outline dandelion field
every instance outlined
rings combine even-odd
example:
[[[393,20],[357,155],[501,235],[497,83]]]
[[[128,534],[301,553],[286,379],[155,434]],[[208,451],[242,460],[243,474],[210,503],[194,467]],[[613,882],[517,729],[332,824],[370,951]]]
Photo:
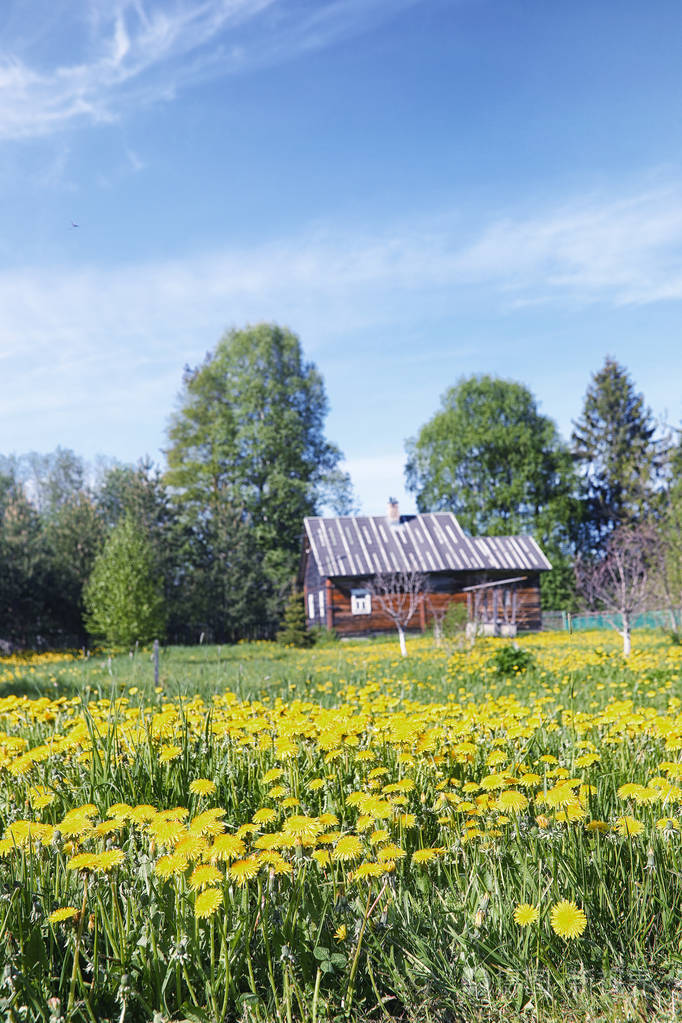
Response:
[[[249,1021],[541,1019],[682,1019],[682,650],[654,633],[639,633],[627,663],[618,652],[617,635],[534,635],[519,640],[524,657],[500,656],[503,640],[478,641],[472,650],[413,639],[403,661],[394,642],[343,643],[301,652],[264,644],[163,651],[157,687],[148,655],[85,658],[50,655],[0,660],[0,1011],[7,1020]]]

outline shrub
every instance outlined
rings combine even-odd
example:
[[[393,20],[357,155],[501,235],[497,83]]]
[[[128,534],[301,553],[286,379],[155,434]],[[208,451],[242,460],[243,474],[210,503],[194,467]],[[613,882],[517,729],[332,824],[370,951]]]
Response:
[[[509,644],[498,649],[490,660],[489,664],[499,676],[508,676],[514,674],[522,674],[535,667],[537,662],[531,651],[524,649],[513,644]]]
[[[285,607],[282,623],[276,637],[277,641],[282,644],[301,648],[311,646],[315,638],[307,628],[304,603],[302,594],[294,589],[291,594]]]

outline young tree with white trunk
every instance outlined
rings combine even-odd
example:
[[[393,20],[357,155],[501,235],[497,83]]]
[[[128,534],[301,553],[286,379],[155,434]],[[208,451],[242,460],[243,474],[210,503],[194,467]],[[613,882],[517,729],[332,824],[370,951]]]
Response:
[[[426,588],[425,575],[416,571],[377,574],[368,588],[383,612],[394,624],[398,632],[401,654],[407,656],[405,630],[418,610],[423,599]]]
[[[623,638],[623,656],[628,657],[631,651],[631,635],[633,620],[640,614],[650,608],[662,571],[662,548],[660,538],[655,530],[647,524],[633,527],[622,527],[614,531],[608,541],[604,555],[597,560],[578,557],[575,566],[577,588],[591,609],[605,612],[611,624]]]

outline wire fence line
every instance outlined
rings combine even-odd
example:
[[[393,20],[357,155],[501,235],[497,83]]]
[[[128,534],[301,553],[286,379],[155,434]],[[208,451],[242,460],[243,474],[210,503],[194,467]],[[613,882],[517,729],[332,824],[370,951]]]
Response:
[[[550,611],[542,613],[542,631],[577,631],[622,628],[623,622],[621,613],[597,612],[583,612],[575,614],[567,611]],[[678,630],[682,627],[682,608],[668,608],[645,611],[633,617],[631,624],[631,628],[671,629]]]

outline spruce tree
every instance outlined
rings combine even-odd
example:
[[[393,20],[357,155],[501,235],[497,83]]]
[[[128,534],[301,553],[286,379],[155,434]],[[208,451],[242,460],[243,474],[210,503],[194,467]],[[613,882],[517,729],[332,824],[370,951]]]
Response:
[[[277,634],[277,640],[280,644],[303,648],[312,645],[313,637],[306,627],[305,609],[302,595],[299,591],[293,590],[286,604],[280,629]]]
[[[594,375],[585,396],[582,414],[575,423],[572,435],[573,457],[581,476],[589,537],[587,544],[595,550],[601,550],[612,532],[621,526],[636,524],[645,520],[655,507],[658,498],[657,486],[665,467],[666,454],[663,442],[656,438],[656,426],[651,411],[645,404],[643,395],[637,393],[626,369],[608,356],[603,367]]]

